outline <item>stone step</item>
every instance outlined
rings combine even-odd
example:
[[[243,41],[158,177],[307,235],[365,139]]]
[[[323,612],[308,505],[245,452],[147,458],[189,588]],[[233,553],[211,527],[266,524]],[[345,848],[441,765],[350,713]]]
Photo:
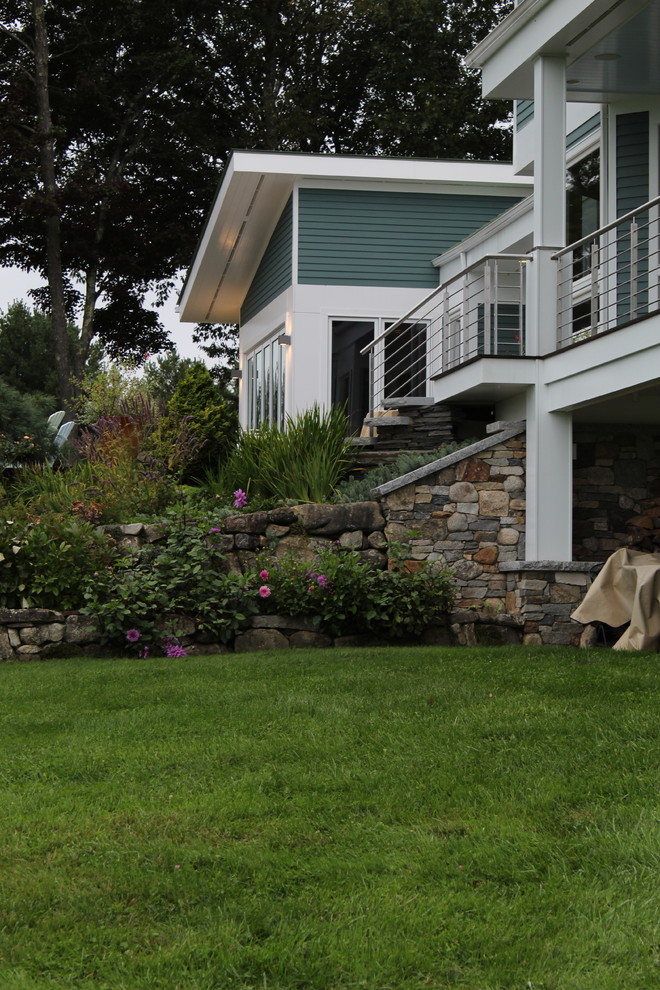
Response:
[[[385,409],[392,409],[411,408],[432,406],[435,400],[430,396],[414,396],[410,397],[394,397],[383,400],[382,404]]]
[[[384,427],[390,427],[407,426],[411,425],[413,421],[411,417],[405,416],[395,416],[385,417],[366,417],[363,424],[368,427],[377,427],[380,429]]]

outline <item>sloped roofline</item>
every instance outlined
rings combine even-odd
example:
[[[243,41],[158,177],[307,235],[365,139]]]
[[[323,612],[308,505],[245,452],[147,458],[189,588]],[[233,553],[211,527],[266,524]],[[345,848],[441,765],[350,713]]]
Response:
[[[388,183],[403,188],[428,191],[432,188],[455,192],[469,188],[477,194],[491,195],[495,184],[502,193],[525,195],[529,190],[530,178],[515,175],[511,163],[396,158],[353,155],[313,155],[301,153],[257,151],[233,151],[222,173],[221,179],[179,298],[180,319],[185,322],[236,322],[246,293],[281,213],[296,186],[304,182],[371,188]]]

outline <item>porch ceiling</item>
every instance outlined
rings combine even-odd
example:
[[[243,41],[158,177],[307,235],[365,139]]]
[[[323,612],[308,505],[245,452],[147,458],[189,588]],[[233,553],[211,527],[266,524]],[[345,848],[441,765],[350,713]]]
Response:
[[[491,98],[534,99],[533,76],[534,62],[540,54],[565,55],[567,59],[567,98],[572,101],[589,102],[606,102],[628,96],[653,94],[660,92],[660,61],[657,55],[657,41],[660,30],[660,0],[529,0],[525,0],[467,57],[468,65],[482,68],[483,94]]]
[[[613,99],[628,95],[641,95],[656,94],[660,92],[660,60],[658,56],[658,39],[660,35],[660,2],[654,1],[629,21],[600,41],[586,53],[568,64],[567,71],[567,86],[568,98],[587,101],[604,97]]]
[[[660,425],[660,381],[646,387],[613,393],[600,401],[573,410],[573,423],[614,423],[630,425]]]

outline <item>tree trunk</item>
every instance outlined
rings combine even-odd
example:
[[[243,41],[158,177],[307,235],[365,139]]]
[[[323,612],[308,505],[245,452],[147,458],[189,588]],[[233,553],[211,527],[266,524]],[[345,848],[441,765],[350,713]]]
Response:
[[[50,295],[51,315],[60,398],[61,402],[67,413],[71,413],[71,402],[73,390],[70,367],[61,247],[61,218],[55,168],[54,143],[49,88],[48,41],[45,17],[44,0],[32,0],[32,5],[35,33],[34,44],[35,66],[35,89],[37,112],[37,136],[39,145],[41,178],[46,202],[47,214],[44,222],[47,251],[47,272]]]

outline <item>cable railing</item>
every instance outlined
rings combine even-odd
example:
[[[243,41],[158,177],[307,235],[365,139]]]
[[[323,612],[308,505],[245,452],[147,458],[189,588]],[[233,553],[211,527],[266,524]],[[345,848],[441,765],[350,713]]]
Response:
[[[519,356],[525,354],[525,304],[527,255],[493,254],[484,257],[438,287],[401,318],[389,324],[361,353],[370,355],[370,403],[372,413],[397,399],[423,398],[431,394],[431,381],[478,356]]]
[[[552,256],[557,262],[557,347],[562,348],[643,318],[660,310],[659,278],[660,264],[660,237],[659,220],[660,197],[657,197],[614,221],[557,252]]]

